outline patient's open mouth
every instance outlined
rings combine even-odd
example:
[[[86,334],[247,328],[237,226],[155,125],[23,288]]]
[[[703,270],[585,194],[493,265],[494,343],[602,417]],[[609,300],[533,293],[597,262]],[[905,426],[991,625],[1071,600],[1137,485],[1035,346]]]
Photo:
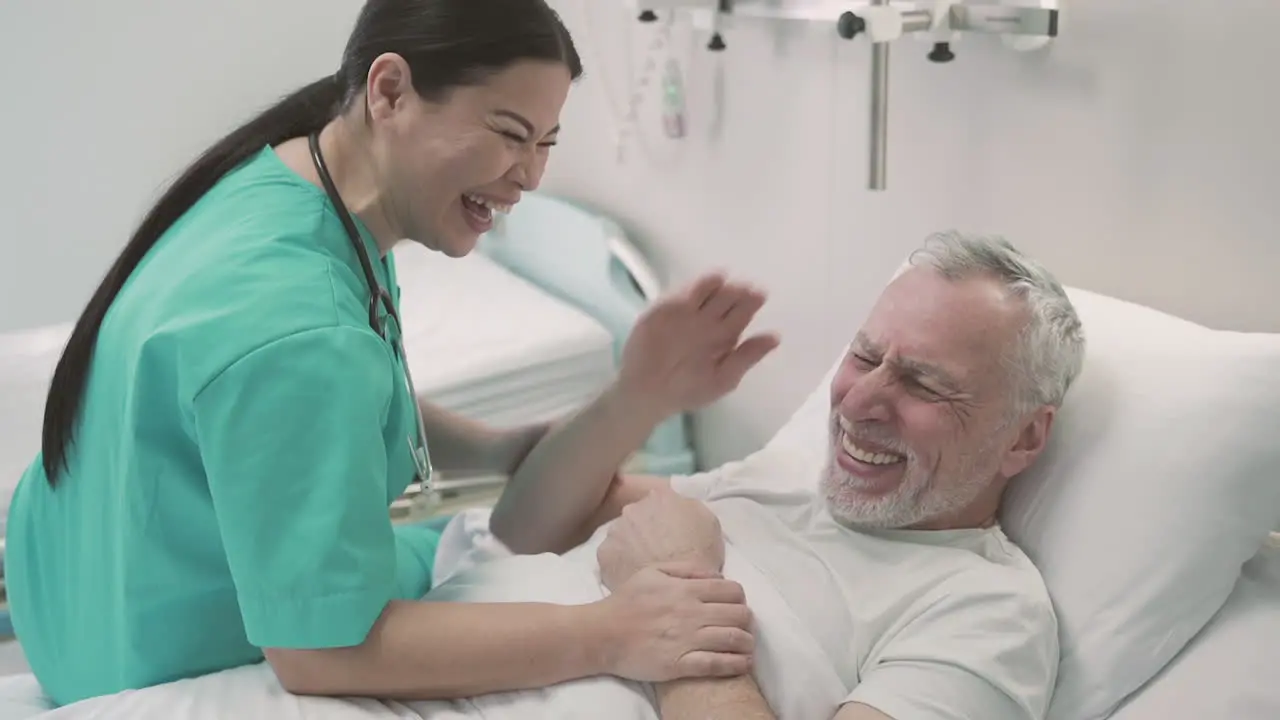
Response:
[[[896,453],[882,452],[867,448],[861,447],[846,433],[842,433],[841,442],[842,449],[854,459],[863,464],[875,466],[885,466],[894,465],[905,461],[905,456]]]

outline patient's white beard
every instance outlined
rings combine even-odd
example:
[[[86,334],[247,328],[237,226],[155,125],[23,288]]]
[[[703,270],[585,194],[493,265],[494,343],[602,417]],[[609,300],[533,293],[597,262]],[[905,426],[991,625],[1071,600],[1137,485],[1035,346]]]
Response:
[[[958,512],[974,502],[994,476],[1000,458],[993,451],[1000,441],[998,432],[978,451],[963,458],[957,473],[961,478],[940,488],[935,477],[920,467],[914,458],[909,456],[903,482],[891,492],[874,498],[868,498],[856,490],[857,482],[837,463],[835,453],[840,452],[838,440],[829,444],[828,459],[819,485],[829,511],[839,522],[850,526],[881,529],[907,528],[929,520]]]

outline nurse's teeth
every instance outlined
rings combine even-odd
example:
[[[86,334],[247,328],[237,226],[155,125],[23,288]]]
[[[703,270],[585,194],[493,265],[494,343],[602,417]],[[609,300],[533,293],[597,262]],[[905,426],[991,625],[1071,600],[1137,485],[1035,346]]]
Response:
[[[883,453],[874,453],[856,446],[847,434],[842,434],[842,445],[843,449],[856,459],[864,463],[875,465],[887,465],[894,464],[903,460],[903,456],[895,454]]]
[[[509,214],[512,209],[511,205],[490,200],[467,192],[464,196],[473,203],[489,208],[492,211],[504,214]]]

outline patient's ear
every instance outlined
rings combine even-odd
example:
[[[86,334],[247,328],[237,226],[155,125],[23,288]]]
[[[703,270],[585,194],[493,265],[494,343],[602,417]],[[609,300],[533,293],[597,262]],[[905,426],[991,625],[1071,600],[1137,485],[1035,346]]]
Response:
[[[1023,426],[1006,453],[1001,468],[1001,474],[1006,478],[1012,478],[1024,471],[1031,465],[1046,446],[1051,428],[1057,411],[1051,406],[1046,405],[1038,408],[1023,420]]]

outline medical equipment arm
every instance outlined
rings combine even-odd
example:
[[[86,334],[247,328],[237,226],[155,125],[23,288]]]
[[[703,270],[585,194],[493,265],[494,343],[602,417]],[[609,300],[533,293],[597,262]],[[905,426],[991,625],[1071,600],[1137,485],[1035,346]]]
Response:
[[[742,675],[734,678],[681,680],[660,683],[656,686],[661,720],[776,720],[776,716],[763,696],[754,678],[750,675]],[[857,715],[852,720],[877,720],[873,717],[867,719]],[[837,720],[850,720],[838,715]]]
[[[490,522],[492,533],[514,552],[528,554],[565,551],[572,546],[576,533],[601,505],[615,473],[631,454],[640,448],[661,419],[646,411],[646,403],[632,397],[616,383],[579,412],[548,431],[520,464],[495,507]]]

